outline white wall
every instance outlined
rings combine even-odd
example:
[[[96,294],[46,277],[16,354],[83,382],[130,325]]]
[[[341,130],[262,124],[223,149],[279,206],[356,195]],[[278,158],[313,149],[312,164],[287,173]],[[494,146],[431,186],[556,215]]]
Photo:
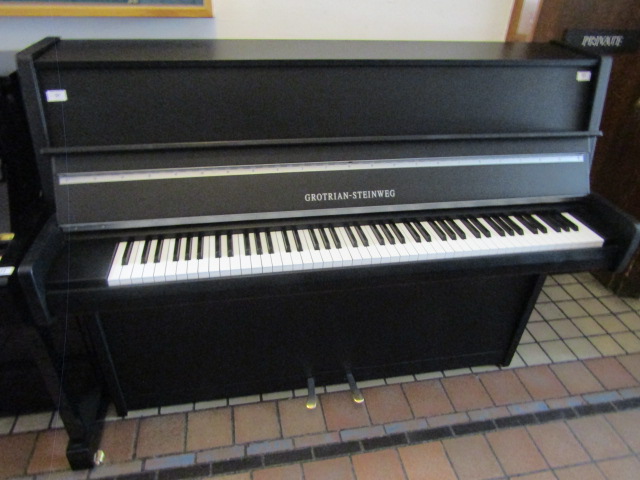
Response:
[[[116,18],[4,17],[0,18],[0,50],[17,51],[47,36],[57,36],[68,39],[77,38],[278,38],[432,40],[471,41],[503,41],[507,31],[513,0],[213,0],[215,15],[214,19]]]

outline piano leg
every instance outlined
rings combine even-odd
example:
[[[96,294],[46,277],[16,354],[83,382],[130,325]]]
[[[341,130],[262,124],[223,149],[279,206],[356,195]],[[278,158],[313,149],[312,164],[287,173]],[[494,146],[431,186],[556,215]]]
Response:
[[[534,308],[544,284],[547,275],[538,275],[531,288],[531,292],[523,306],[522,314],[519,321],[516,325],[514,333],[510,344],[506,351],[505,357],[499,365],[502,366],[508,366],[511,362]]]
[[[34,359],[40,371],[46,387],[57,408],[57,412],[69,437],[66,454],[70,466],[73,470],[88,469],[93,467],[102,456],[98,449],[102,431],[102,422],[107,406],[106,398],[102,394],[102,389],[98,386],[79,397],[70,393],[63,379],[63,374],[57,360],[59,355],[54,347],[54,342],[47,328],[28,327],[27,330]]]

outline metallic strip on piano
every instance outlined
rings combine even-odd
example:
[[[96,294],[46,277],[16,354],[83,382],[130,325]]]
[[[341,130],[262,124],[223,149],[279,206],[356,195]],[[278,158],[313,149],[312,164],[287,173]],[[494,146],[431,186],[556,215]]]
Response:
[[[89,184],[119,182],[214,177],[319,172],[412,168],[466,167],[471,166],[541,164],[564,163],[579,163],[585,161],[586,155],[582,153],[568,154],[475,157],[379,159],[369,160],[355,160],[297,163],[283,163],[248,165],[158,169],[80,173],[58,173],[59,185]]]

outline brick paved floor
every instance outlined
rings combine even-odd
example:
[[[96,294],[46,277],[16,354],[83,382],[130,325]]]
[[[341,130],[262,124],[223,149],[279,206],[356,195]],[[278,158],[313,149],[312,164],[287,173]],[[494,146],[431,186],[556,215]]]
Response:
[[[240,480],[293,479],[517,479],[536,480],[601,479],[622,480],[640,477],[640,300],[615,297],[588,274],[557,275],[548,279],[511,366],[505,369],[491,366],[361,382],[365,404],[352,403],[346,384],[321,387],[317,410],[305,410],[305,391],[267,393],[255,396],[134,411],[125,420],[108,413],[101,446],[107,454],[105,464],[90,471],[69,472],[64,453],[68,437],[52,412],[0,418],[0,479],[16,478],[38,480],[113,478],[156,480],[183,478]]]

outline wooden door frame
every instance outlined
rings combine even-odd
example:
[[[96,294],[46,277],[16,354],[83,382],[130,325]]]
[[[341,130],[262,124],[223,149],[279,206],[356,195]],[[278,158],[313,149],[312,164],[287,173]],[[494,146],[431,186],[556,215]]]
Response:
[[[508,29],[506,37],[506,42],[530,42],[533,40],[540,12],[542,8],[543,0],[514,0],[514,4],[512,10]]]

